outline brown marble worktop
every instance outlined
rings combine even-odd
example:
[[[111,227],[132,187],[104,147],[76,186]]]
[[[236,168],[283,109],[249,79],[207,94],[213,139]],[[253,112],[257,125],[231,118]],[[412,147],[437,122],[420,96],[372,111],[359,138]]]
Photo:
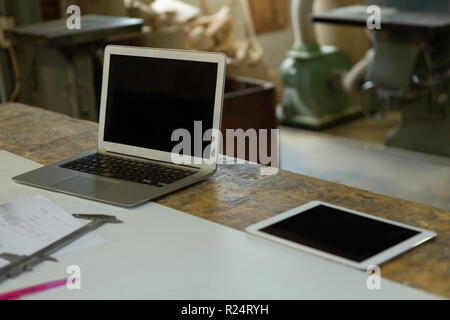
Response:
[[[450,212],[403,200],[393,198],[281,170],[276,176],[260,176],[258,165],[246,164],[244,165],[220,165],[217,174],[206,181],[156,201],[161,204],[242,231],[248,226],[287,210],[314,200],[319,200],[433,231],[438,234],[438,238],[415,249],[382,266],[382,277],[402,283],[450,299],[450,227]],[[55,113],[19,104],[0,104],[0,149],[10,152],[45,165],[71,157],[96,147],[98,125],[94,123],[75,119]]]

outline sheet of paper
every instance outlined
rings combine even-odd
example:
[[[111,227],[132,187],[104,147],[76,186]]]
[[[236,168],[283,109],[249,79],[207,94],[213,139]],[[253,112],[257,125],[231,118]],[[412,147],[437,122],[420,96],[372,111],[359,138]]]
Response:
[[[36,196],[6,203],[0,204],[0,253],[10,253],[20,255],[29,255],[41,249],[80,228],[83,224],[69,213],[58,206],[49,200],[42,196]],[[103,244],[106,241],[94,234],[90,234],[64,248],[57,253],[58,255],[76,251]],[[0,267],[8,264],[8,261],[0,259]]]

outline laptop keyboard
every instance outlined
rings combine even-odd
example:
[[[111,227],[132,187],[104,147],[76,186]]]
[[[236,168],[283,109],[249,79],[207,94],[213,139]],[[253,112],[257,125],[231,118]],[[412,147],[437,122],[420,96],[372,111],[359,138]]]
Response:
[[[63,168],[108,178],[113,178],[138,183],[161,187],[165,184],[171,184],[192,175],[197,172],[190,170],[177,168],[151,163],[96,153],[59,166]]]

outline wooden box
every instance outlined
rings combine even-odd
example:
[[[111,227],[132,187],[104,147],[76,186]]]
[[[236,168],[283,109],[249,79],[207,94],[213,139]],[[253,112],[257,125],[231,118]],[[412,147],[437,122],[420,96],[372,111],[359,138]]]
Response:
[[[255,31],[259,34],[262,33],[278,31],[286,28],[289,24],[289,20],[290,8],[288,0],[249,0],[249,5],[252,15],[255,27]]]
[[[226,133],[226,129],[242,129],[246,131],[253,128],[257,131],[258,145],[258,155],[259,151],[260,136],[259,129],[268,129],[267,148],[270,157],[271,144],[270,133],[270,129],[277,129],[278,125],[276,117],[275,88],[273,84],[269,82],[255,79],[239,77],[234,77],[226,81],[222,121],[223,147],[223,154],[233,157],[238,157],[238,150],[236,149],[237,139],[235,139],[235,146],[234,150],[227,150]],[[252,160],[249,156],[249,141],[247,138],[246,143],[246,155],[244,160]],[[257,162],[262,163],[259,155]],[[277,145],[275,150],[279,151]]]

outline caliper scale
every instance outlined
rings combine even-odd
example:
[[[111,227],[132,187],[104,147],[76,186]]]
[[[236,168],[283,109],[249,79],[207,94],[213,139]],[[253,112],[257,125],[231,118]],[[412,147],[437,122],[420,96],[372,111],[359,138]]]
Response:
[[[92,215],[74,214],[73,216],[79,219],[90,220],[91,222],[73,232],[31,255],[27,256],[22,256],[9,253],[4,253],[0,254],[0,258],[1,258],[10,262],[7,266],[0,268],[0,284],[8,279],[16,277],[27,271],[32,271],[35,266],[45,261],[49,261],[58,262],[55,258],[51,257],[52,254],[66,246],[85,235],[93,231],[106,224],[118,224],[123,223],[114,216],[98,215]]]

